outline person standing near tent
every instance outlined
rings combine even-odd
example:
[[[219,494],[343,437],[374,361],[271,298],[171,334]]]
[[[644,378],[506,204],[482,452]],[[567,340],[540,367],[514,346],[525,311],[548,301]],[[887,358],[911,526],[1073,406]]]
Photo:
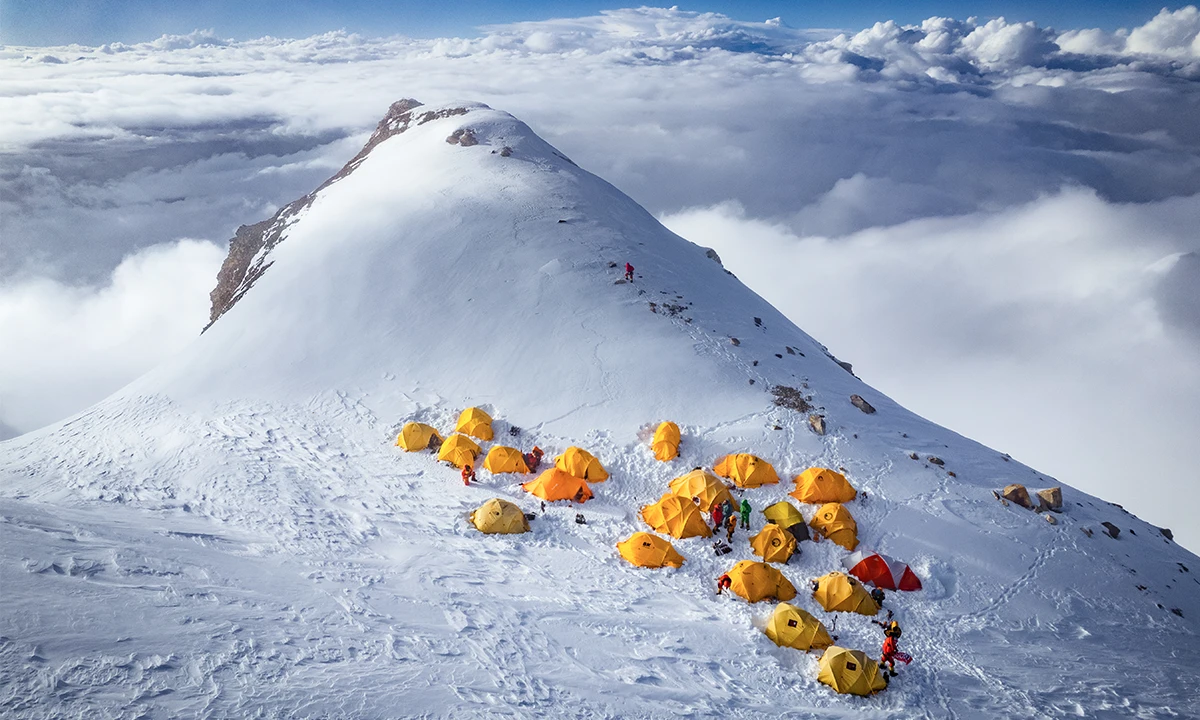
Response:
[[[711,511],[711,515],[713,522],[713,528],[714,532],[719,532],[722,526],[724,516],[722,506],[720,503],[715,503]]]
[[[748,530],[750,526],[749,523],[751,507],[747,499],[743,499],[740,506],[741,526],[744,529]]]
[[[735,531],[738,526],[738,517],[730,513],[726,520],[727,542],[731,542]]]
[[[732,582],[730,577],[727,573],[719,576],[717,583],[717,595],[721,595],[724,589],[730,589]]]
[[[539,466],[544,453],[539,447],[534,446],[533,450],[529,453],[524,454],[523,458],[530,472],[535,472]]]
[[[462,478],[465,485],[469,486],[471,482],[476,479],[475,473],[471,464],[465,464],[462,469]]]
[[[628,261],[625,265],[625,274],[624,276],[627,281],[633,282],[634,268]]]

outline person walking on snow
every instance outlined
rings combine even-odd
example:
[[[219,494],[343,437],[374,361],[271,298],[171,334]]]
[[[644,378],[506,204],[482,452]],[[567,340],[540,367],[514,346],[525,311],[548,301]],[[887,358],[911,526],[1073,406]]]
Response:
[[[901,630],[897,621],[893,620],[885,624],[878,621],[871,621],[884,628],[885,639],[882,646],[880,664],[881,668],[886,667],[890,677],[896,677],[895,662],[898,660],[906,664],[911,662],[911,656],[899,651],[898,642],[901,635]]]
[[[465,464],[462,469],[462,478],[465,485],[469,486],[471,482],[476,479],[472,464]]]
[[[751,511],[751,507],[747,500],[743,499],[740,506],[740,510],[741,528],[748,530],[749,528],[749,520]]]
[[[633,282],[634,267],[628,262],[625,265],[625,279],[630,282]]]

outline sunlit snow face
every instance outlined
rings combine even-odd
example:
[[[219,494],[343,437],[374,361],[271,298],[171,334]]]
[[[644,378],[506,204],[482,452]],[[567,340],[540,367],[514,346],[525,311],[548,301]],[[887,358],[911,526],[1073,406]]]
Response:
[[[646,9],[490,28],[478,39],[374,40],[337,33],[300,40],[228,42],[203,33],[128,46],[4,50],[0,238],[0,338],[22,338],[20,353],[0,352],[0,422],[24,432],[102,396],[194,337],[208,316],[207,294],[232,232],[313,189],[355,153],[391,101],[408,95],[432,104],[469,97],[512,112],[584,167],[611,181],[688,238],[718,250],[728,266],[886,392],[927,414],[1080,484],[1094,476],[1116,479],[1134,458],[1150,463],[1161,477],[1183,476],[1187,438],[1200,437],[1200,322],[1197,318],[1196,222],[1200,219],[1200,39],[1200,12],[1187,8],[1161,14],[1128,33],[1055,32],[1030,23],[933,18],[912,28],[885,21],[854,34],[810,31],[675,10]],[[1140,422],[1118,429],[1107,419],[1117,407],[1136,411]],[[1164,510],[1163,523],[1184,524]]]

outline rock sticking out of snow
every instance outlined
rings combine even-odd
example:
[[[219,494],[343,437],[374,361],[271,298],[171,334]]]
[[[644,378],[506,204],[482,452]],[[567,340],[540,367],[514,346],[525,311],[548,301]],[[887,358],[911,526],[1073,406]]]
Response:
[[[1001,494],[1002,498],[1028,509],[1035,509],[1027,490],[1022,484],[1012,484],[1005,487]]]
[[[864,413],[869,414],[873,414],[877,411],[873,406],[860,395],[856,394],[852,394],[850,397],[850,402]]]

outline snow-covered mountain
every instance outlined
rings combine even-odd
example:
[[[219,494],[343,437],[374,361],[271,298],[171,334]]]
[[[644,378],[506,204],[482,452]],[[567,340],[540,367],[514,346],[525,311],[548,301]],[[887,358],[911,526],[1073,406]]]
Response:
[[[475,103],[429,108],[404,100],[394,105],[363,152],[320,189],[238,234],[214,295],[213,323],[186,351],[83,414],[0,445],[0,698],[9,717],[406,717],[410,716],[733,717],[1198,717],[1200,560],[1122,509],[1066,486],[1058,520],[995,500],[992,491],[1016,482],[1037,489],[1059,484],[1008,457],[913,415],[867,385],[721,266],[718,257],[669,232],[619,190],[581,169],[512,116]],[[687,560],[679,570],[634,569],[618,556],[614,544],[645,526],[637,511],[660,496],[672,478],[730,452],[751,452],[774,462],[785,482],[744,491],[756,511],[787,496],[793,476],[811,466],[841,468],[863,495],[850,504],[863,546],[910,562],[925,589],[887,596],[915,661],[881,694],[866,698],[836,694],[816,680],[817,657],[774,645],[761,630],[774,605],[714,594],[714,578],[751,553],[744,531],[722,557],[700,538],[674,541]],[[393,443],[402,423],[417,419],[449,432],[460,410],[474,404],[496,417],[497,445],[590,448],[612,475],[585,505],[541,504],[520,489],[521,476],[481,474],[474,486],[424,453],[403,454]],[[840,568],[845,549],[811,542],[782,571],[801,591],[796,603],[820,616],[845,645],[877,654],[881,633],[862,616],[824,613],[806,593],[807,580]],[[504,497],[536,515],[529,535],[484,536],[466,522],[468,513],[490,497]],[[663,419],[683,430],[682,456],[667,464],[653,459],[648,434]],[[824,416],[825,435],[810,430],[809,412]],[[849,401],[856,393],[878,410],[867,415]],[[796,267],[796,293],[805,293],[805,268]],[[621,280],[626,261],[636,267],[634,283]]]

